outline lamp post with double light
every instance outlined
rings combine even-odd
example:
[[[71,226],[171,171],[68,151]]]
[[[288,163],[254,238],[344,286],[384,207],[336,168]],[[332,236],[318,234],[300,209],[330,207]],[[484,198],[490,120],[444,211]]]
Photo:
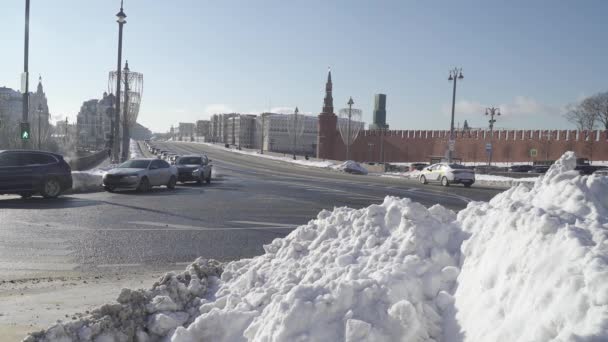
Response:
[[[451,117],[450,132],[450,136],[448,144],[448,162],[451,163],[452,161],[455,144],[454,126],[455,106],[455,100],[456,92],[457,80],[461,80],[464,78],[462,72],[462,68],[455,68],[450,71],[448,80],[453,82],[453,93],[452,104]]]

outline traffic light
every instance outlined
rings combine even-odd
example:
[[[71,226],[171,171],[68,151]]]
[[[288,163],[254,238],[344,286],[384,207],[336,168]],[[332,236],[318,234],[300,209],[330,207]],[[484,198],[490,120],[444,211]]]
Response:
[[[30,138],[30,126],[29,122],[22,122],[20,125],[20,136],[22,140],[29,140]]]

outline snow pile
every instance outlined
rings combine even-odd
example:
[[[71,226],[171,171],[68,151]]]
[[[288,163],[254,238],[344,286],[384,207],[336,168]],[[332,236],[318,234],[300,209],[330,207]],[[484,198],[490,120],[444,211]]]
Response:
[[[368,170],[359,164],[359,163],[349,160],[343,163],[333,167],[333,169],[349,173],[359,174],[366,175],[368,174]]]
[[[494,186],[509,187],[523,183],[533,183],[540,178],[538,177],[533,177],[515,178],[495,175],[479,174],[475,174],[476,184],[490,185]]]
[[[106,166],[97,168],[91,170],[83,171],[72,171],[72,178],[73,182],[72,191],[75,192],[80,192],[101,191],[102,187],[102,181],[103,175],[113,168],[118,166],[115,164],[111,164]]]
[[[455,213],[440,206],[435,206],[429,209],[410,200],[387,197],[383,203],[362,209],[338,208],[332,212],[322,211],[316,219],[290,233],[286,238],[276,239],[270,244],[264,246],[266,253],[260,257],[228,263],[222,275],[222,285],[216,294],[216,301],[201,305],[201,316],[187,328],[177,328],[171,342],[222,341],[394,341],[398,335],[403,341],[440,340],[442,336],[442,314],[450,314],[453,300],[451,293],[458,274],[459,250],[463,236],[455,222]]]
[[[608,177],[581,176],[574,170],[576,159],[573,153],[567,153],[533,184],[520,184],[497,196],[489,202],[473,202],[456,216],[453,212],[438,205],[428,209],[408,199],[386,198],[382,204],[360,209],[338,208],[320,213],[316,219],[264,247],[265,255],[232,262],[223,268],[215,262],[200,259],[181,274],[168,274],[149,291],[122,291],[117,304],[107,305],[78,321],[58,325],[29,337],[28,342],[59,340],[97,341],[130,340],[183,342],[214,341],[450,341],[608,341]]]
[[[455,294],[458,321],[466,335],[466,341],[608,341],[608,178],[579,176],[574,169],[576,162],[575,155],[569,151],[544,176],[537,180],[533,187],[521,185],[498,195],[488,203],[475,203],[459,213],[458,220],[464,230],[472,235],[462,247],[464,261]]]
[[[131,138],[129,146],[130,154],[130,159],[146,158],[145,157],[144,155],[143,155],[138,142],[132,139]]]
[[[198,307],[210,299],[209,295],[214,292],[222,270],[221,264],[212,260],[207,260],[199,258],[183,272],[179,274],[167,273],[149,290],[135,290],[123,289],[117,299],[117,303],[105,305],[79,320],[67,323],[58,323],[47,330],[30,334],[23,342],[80,341],[93,341],[97,342],[114,341],[157,341],[161,338],[171,334],[179,326],[190,323],[199,315]]]

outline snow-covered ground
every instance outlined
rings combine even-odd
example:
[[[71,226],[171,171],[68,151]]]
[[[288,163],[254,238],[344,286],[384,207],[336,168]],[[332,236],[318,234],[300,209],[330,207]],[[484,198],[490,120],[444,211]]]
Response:
[[[265,253],[257,257],[222,264],[199,258],[181,274],[167,273],[149,290],[122,290],[115,304],[108,304],[73,322],[57,324],[45,331],[31,335],[26,341],[119,341],[123,340],[184,342],[205,341],[448,341],[607,341],[608,335],[608,177],[580,176],[574,169],[576,161],[573,153],[566,153],[543,177],[530,184],[520,184],[498,195],[489,202],[472,202],[459,215],[439,205],[427,208],[406,198],[387,197],[382,204],[360,209],[340,208],[319,213],[316,219],[264,247]]]

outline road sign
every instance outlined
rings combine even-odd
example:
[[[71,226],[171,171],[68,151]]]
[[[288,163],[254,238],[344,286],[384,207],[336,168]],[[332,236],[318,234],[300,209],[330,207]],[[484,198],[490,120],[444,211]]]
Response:
[[[536,157],[537,155],[537,149],[533,149],[535,148],[531,149],[530,150],[530,157]]]
[[[20,125],[20,132],[21,130],[20,136],[22,140],[29,140],[31,134],[30,133],[30,124],[27,122],[22,122]]]
[[[492,151],[492,144],[490,143],[486,143],[485,148],[487,152]]]

